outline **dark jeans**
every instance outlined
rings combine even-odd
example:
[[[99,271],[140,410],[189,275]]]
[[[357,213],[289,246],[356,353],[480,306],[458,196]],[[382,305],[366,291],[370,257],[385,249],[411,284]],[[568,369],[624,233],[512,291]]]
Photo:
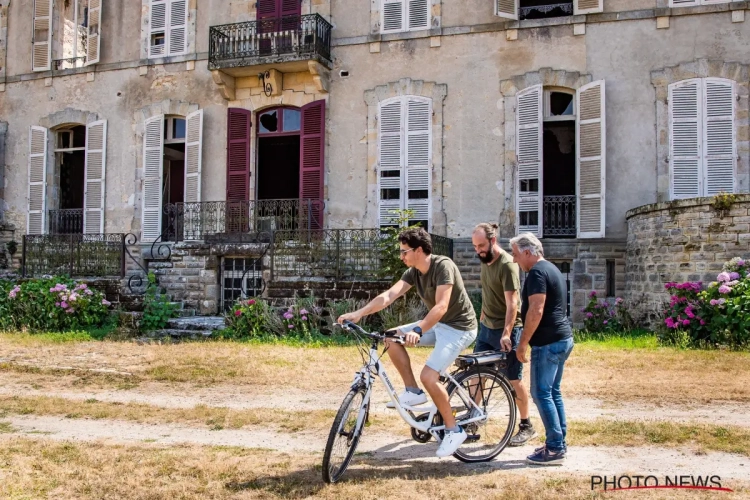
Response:
[[[500,368],[509,380],[522,380],[523,364],[518,361],[516,355],[516,349],[520,340],[522,331],[522,327],[514,327],[511,333],[511,340],[512,350],[506,356],[505,368]],[[502,329],[491,329],[480,323],[479,330],[475,345],[474,352],[480,352],[494,350],[501,350],[500,342],[503,331]]]
[[[530,388],[532,397],[536,405],[545,428],[547,449],[553,452],[558,452],[566,450],[567,421],[560,387],[565,362],[568,358],[573,348],[573,336],[544,346],[531,348],[531,368],[530,375],[531,381]]]

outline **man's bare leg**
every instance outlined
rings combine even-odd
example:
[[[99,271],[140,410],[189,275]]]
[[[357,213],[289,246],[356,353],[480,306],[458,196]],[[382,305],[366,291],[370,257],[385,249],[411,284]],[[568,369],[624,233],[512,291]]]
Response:
[[[448,394],[443,384],[440,383],[440,376],[438,372],[426,365],[422,370],[420,378],[426,390],[431,397],[433,402],[442,416],[444,425],[448,429],[456,427],[456,420],[453,414]]]
[[[403,345],[395,343],[388,342],[389,346],[387,352],[389,357],[399,373],[406,387],[418,388],[418,386],[412,370],[408,353]]]

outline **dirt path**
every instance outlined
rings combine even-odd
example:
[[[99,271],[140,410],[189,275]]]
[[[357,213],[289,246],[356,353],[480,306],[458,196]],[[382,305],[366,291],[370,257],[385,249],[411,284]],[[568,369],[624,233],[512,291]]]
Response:
[[[49,390],[35,389],[26,384],[15,383],[4,376],[0,388],[0,396],[49,396],[77,400],[95,399],[103,402],[138,403],[169,408],[192,408],[199,405],[237,409],[274,408],[296,411],[327,409],[337,409],[343,396],[343,392],[313,392],[285,387],[283,393],[252,390],[239,386],[216,386],[208,388],[174,388],[164,384],[151,383],[141,384],[137,389],[123,390],[110,389],[64,390]],[[745,403],[726,402],[709,405],[656,405],[648,403],[626,402],[618,404],[595,399],[565,398],[566,409],[570,419],[577,420],[591,420],[599,418],[630,420],[657,420],[704,423],[750,427],[750,410]],[[373,409],[374,413],[387,412],[384,406],[388,399],[386,393],[378,385],[373,397]],[[537,416],[536,408],[531,404],[532,417]]]
[[[191,444],[218,446],[236,446],[268,449],[291,453],[321,453],[324,447],[326,435],[306,433],[288,434],[257,430],[218,430],[172,425],[146,425],[128,422],[105,420],[83,420],[52,417],[19,416],[4,419],[13,426],[13,432],[0,435],[0,440],[12,435],[42,436],[46,439],[82,441],[101,441],[107,443],[152,443],[162,445]],[[577,447],[571,450],[567,463],[554,471],[588,474],[610,475],[628,472],[646,475],[720,474],[723,479],[747,480],[750,470],[750,458],[731,454],[715,452],[696,454],[686,450],[663,449],[654,447]],[[395,459],[406,461],[439,461],[434,456],[435,442],[421,445],[399,435],[366,432],[357,451],[371,454],[372,458]],[[531,446],[516,448],[507,448],[495,461],[478,466],[490,470],[499,469],[523,471],[529,468],[524,462],[525,456],[529,454]]]

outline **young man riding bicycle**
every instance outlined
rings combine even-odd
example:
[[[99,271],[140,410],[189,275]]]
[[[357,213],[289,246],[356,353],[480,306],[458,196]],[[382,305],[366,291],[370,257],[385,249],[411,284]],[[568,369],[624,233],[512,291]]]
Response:
[[[359,310],[339,316],[338,322],[351,321],[357,324],[362,317],[381,311],[407,292],[412,286],[416,286],[417,293],[430,312],[420,321],[398,327],[398,333],[403,336],[407,346],[435,346],[420,375],[420,379],[442,417],[446,431],[436,456],[443,457],[452,455],[467,438],[466,432],[456,423],[445,387],[440,382],[440,375],[446,371],[463,350],[473,342],[477,333],[477,324],[474,310],[457,267],[449,257],[432,255],[432,244],[430,235],[422,228],[405,230],[399,235],[400,257],[408,268],[399,281]],[[407,407],[427,403],[427,397],[418,386],[411,368],[409,355],[403,345],[389,341],[388,355],[403,379],[406,389],[399,397],[399,402]]]

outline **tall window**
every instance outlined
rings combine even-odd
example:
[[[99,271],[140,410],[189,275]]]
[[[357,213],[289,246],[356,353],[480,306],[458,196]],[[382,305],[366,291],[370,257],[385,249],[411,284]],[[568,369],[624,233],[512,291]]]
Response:
[[[151,0],[149,51],[149,57],[163,57],[183,54],[187,52],[187,31],[188,9],[187,0]]]
[[[32,71],[48,71],[52,69],[66,69],[99,63],[100,58],[100,48],[101,38],[100,29],[102,0],[34,0],[32,46]],[[57,30],[53,48],[53,19],[56,15],[57,20],[55,24]]]
[[[381,32],[386,33],[422,30],[430,28],[431,18],[430,14],[431,0],[381,0]]]
[[[431,179],[431,167],[432,103],[431,99],[414,96],[402,96],[385,100],[380,104],[379,119],[379,158],[378,179],[379,201],[379,224],[383,226],[396,225],[399,210],[408,210],[412,212],[410,224],[420,224],[429,230],[431,214],[430,203]]]
[[[670,193],[671,199],[711,196],[721,192],[735,192],[736,141],[735,136],[735,111],[736,91],[734,81],[715,78],[681,80],[669,86],[668,103],[669,107],[670,145]]]

